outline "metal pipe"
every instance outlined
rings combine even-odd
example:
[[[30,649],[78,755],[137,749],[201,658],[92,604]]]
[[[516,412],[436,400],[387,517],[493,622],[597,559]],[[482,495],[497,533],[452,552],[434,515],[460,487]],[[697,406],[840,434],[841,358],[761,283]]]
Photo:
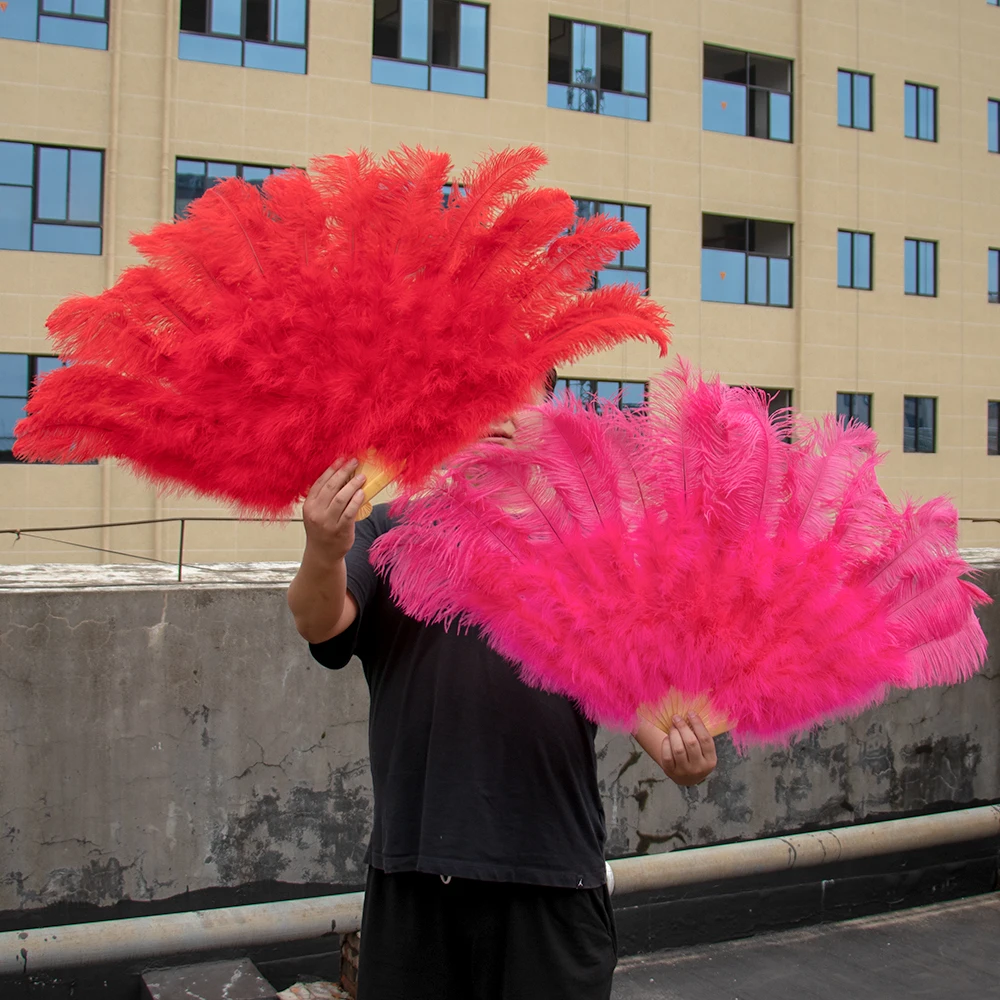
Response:
[[[110,288],[117,276],[117,240],[119,159],[120,147],[121,80],[122,46],[124,13],[120,5],[111,12],[109,103],[109,119],[106,155],[106,181],[104,205],[105,216],[102,239],[105,262],[105,285]],[[102,522],[110,522],[113,465],[109,458],[100,460],[101,518]],[[111,540],[110,527],[102,527],[100,536],[101,562],[107,564]]]
[[[619,894],[813,866],[996,836],[1000,836],[1000,806],[983,806],[926,816],[912,817],[802,834],[621,859],[611,862],[614,875],[614,892]]]
[[[182,582],[184,545],[185,535],[185,527],[186,523],[184,518],[180,518],[180,523],[178,543],[177,574],[177,578],[178,582]]]
[[[105,963],[146,961],[173,955],[266,945],[349,933],[360,929],[364,892],[249,905],[7,932],[0,934],[0,977]]]
[[[171,161],[172,143],[171,129],[173,109],[173,88],[179,21],[179,13],[176,0],[166,0],[164,7],[165,22],[162,85],[161,152],[159,221],[164,222],[173,219],[174,172]],[[153,488],[153,525],[154,557],[159,560],[163,559],[165,548],[164,528],[160,521],[163,517],[164,503],[162,490]]]
[[[363,892],[235,907],[0,933],[0,976],[44,970],[129,961],[146,961],[166,956],[311,939],[360,930]],[[966,841],[1000,836],[1000,806],[982,806],[922,817],[913,817],[818,832],[610,861],[609,889],[618,894],[817,865]]]

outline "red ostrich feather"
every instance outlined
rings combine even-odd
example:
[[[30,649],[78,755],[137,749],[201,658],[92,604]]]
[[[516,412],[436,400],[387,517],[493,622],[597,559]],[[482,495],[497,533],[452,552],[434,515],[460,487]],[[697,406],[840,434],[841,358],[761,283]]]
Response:
[[[638,241],[630,226],[603,216],[574,224],[574,203],[564,191],[527,187],[546,157],[536,148],[491,153],[467,173],[442,210],[442,192],[452,166],[446,154],[403,148],[378,161],[366,152],[317,159],[308,172],[294,169],[271,176],[261,190],[238,179],[225,180],[191,205],[188,216],[131,239],[149,263],[129,269],[102,295],[73,297],[54,310],[47,323],[60,356],[73,364],[46,376],[35,389],[16,432],[15,454],[27,460],[80,461],[113,455],[163,487],[185,488],[233,502],[247,512],[284,515],[337,456],[369,456],[412,488],[448,456],[478,438],[489,424],[530,400],[550,368],[631,338],[651,338],[665,353],[668,324],[660,307],[631,288],[588,289],[592,273]]]
[[[631,728],[640,714],[667,730],[677,710],[696,708],[716,733],[732,729],[737,742],[781,740],[830,716],[855,712],[881,699],[890,686],[911,687],[962,680],[982,664],[987,646],[973,608],[989,598],[963,577],[970,569],[958,556],[955,509],[944,499],[896,510],[878,486],[876,440],[870,428],[829,418],[809,424],[788,412],[771,417],[763,394],[702,379],[683,366],[658,383],[649,412],[626,415],[613,408],[601,415],[570,400],[553,402],[530,412],[513,448],[482,444],[464,453],[423,492],[398,501],[402,523],[377,541],[372,556],[405,611],[419,619],[479,627],[494,649],[517,663],[526,682],[571,696],[594,721]]]

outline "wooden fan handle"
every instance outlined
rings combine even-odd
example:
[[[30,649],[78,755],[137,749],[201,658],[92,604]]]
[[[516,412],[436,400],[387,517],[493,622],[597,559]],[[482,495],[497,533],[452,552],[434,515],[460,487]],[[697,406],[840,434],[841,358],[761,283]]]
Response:
[[[360,463],[359,471],[367,476],[363,489],[365,500],[356,517],[356,521],[364,520],[371,514],[373,507],[373,499],[393,482],[396,477],[396,472],[383,466],[370,456]]]
[[[638,714],[664,732],[669,732],[673,725],[673,716],[678,715],[683,718],[690,712],[700,716],[710,734],[714,737],[722,734],[733,728],[734,723],[714,707],[708,694],[685,694],[675,689],[671,689],[664,700],[657,705],[646,705],[641,707]]]

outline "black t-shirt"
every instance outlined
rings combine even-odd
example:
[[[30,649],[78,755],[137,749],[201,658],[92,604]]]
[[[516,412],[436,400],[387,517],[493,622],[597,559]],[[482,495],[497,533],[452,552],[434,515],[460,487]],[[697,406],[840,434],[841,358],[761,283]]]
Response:
[[[345,666],[354,653],[361,659],[370,692],[369,748],[374,790],[374,823],[367,861],[385,872],[418,871],[441,875],[552,886],[593,888],[604,884],[604,815],[597,783],[594,742],[596,728],[568,699],[523,685],[510,662],[498,655],[475,633],[422,624],[404,614],[392,600],[388,585],[372,570],[367,552],[374,539],[392,526],[385,505],[377,505],[369,519],[357,524],[355,545],[347,557],[348,589],[358,603],[359,615],[348,631],[309,650],[322,665],[335,669]]]

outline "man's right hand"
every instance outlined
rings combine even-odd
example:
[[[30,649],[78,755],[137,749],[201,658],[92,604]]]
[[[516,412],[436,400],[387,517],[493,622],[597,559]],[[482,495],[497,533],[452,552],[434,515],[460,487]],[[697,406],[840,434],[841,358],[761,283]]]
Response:
[[[363,486],[367,477],[357,472],[358,464],[356,459],[344,460],[340,459],[327,469],[314,483],[304,501],[302,512],[308,548],[326,560],[336,562],[344,558],[354,544],[356,516],[364,502]]]
[[[307,540],[300,566],[288,589],[288,603],[300,635],[311,643],[319,643],[343,632],[357,617],[357,605],[346,589],[346,557],[353,545],[355,537],[355,518],[364,501],[363,485],[366,477],[357,473],[357,460],[338,460],[319,477],[310,490],[303,504],[303,518]]]

